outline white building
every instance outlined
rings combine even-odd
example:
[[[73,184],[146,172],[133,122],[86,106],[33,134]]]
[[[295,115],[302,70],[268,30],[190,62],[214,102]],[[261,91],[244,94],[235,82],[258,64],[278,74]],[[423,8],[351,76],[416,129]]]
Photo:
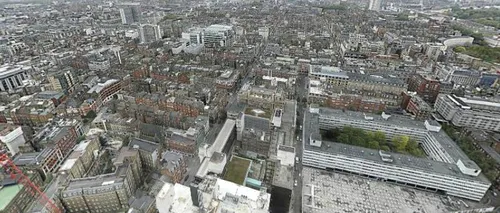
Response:
[[[430,190],[477,201],[482,199],[491,184],[485,176],[481,174],[481,169],[463,153],[457,145],[441,130],[441,126],[434,121],[421,122],[402,117],[398,117],[385,114],[381,116],[364,114],[364,113],[321,108],[311,110],[305,113],[303,137],[304,148],[303,155],[303,164],[311,167],[348,172],[389,182],[393,182],[426,190]],[[428,157],[424,158],[419,158],[402,154],[393,153],[325,141],[322,141],[319,129],[340,128],[344,126],[350,126],[370,131],[383,131],[389,139],[401,135],[406,135],[418,141]]]
[[[19,87],[24,86],[23,81],[28,79],[29,78],[28,74],[31,70],[31,67],[25,66],[20,66],[14,65],[14,66],[6,64],[0,66],[0,91],[7,91],[14,90]]]
[[[483,99],[478,99],[459,97],[452,95],[441,94],[438,97],[434,106],[436,112],[440,114],[445,120],[450,121],[453,125],[463,127],[471,127],[485,130],[498,131],[500,130],[500,104],[498,101]]]
[[[259,191],[211,176],[209,176],[199,184],[192,185],[188,187],[178,184],[173,185],[169,183],[165,184],[156,197],[156,207],[160,213],[193,213],[204,212],[227,213],[269,213],[270,194],[263,190]]]
[[[212,25],[210,26],[205,28],[202,33],[202,42],[205,46],[210,47],[221,47],[230,46],[233,44],[234,40],[234,30],[233,26],[223,25]]]
[[[370,0],[368,9],[371,10],[376,11],[380,11],[381,7],[381,1],[383,0]]]
[[[16,126],[9,124],[4,124],[0,125],[0,142],[2,142],[7,147],[7,151],[12,155],[16,155],[19,151],[19,147],[25,144],[26,141],[24,137],[22,129],[20,126]]]

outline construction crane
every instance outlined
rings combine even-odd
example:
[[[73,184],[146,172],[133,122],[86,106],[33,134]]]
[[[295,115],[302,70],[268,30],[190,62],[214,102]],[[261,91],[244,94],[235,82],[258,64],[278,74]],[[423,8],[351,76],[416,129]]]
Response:
[[[11,179],[16,180],[17,184],[22,184],[28,192],[30,192],[33,197],[39,201],[41,205],[46,207],[51,213],[63,213],[59,207],[49,198],[41,191],[39,187],[32,182],[12,161],[5,150],[0,150],[0,164],[4,171],[4,173],[9,175]]]

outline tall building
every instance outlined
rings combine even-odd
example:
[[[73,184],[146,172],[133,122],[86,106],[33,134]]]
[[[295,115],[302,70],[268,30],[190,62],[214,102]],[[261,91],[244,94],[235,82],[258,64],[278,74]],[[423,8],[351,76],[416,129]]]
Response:
[[[141,11],[140,7],[140,3],[121,3],[123,4],[119,5],[120,16],[122,21],[122,24],[129,24],[136,23],[140,21]]]
[[[142,24],[139,29],[140,29],[140,39],[141,43],[148,43],[160,40],[162,37],[160,27],[159,25],[149,24]]]
[[[76,83],[71,71],[62,71],[64,72],[60,72],[50,75],[48,78],[49,81],[53,90],[57,91],[61,91],[65,93],[69,93],[72,92]]]
[[[369,4],[369,8],[367,9],[375,11],[380,11],[381,7],[382,0],[370,0]]]

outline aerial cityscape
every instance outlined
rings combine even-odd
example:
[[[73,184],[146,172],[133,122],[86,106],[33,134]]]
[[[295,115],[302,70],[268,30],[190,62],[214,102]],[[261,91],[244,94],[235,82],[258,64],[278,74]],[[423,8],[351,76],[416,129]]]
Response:
[[[0,0],[0,213],[362,213],[449,213],[500,212],[500,60],[500,0],[311,0],[307,1],[207,0],[135,0],[113,1],[91,0],[55,1],[41,0]]]

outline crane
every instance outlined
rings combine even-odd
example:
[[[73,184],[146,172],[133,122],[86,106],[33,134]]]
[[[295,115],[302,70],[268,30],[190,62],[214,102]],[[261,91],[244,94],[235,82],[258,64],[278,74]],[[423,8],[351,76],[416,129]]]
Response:
[[[12,161],[5,150],[0,150],[0,163],[5,173],[9,175],[11,179],[15,179],[18,184],[22,184],[28,192],[39,201],[41,205],[46,207],[51,213],[63,213],[59,207],[55,205],[53,201],[42,192],[39,187],[32,182]],[[39,196],[39,200],[38,197],[36,197]]]

